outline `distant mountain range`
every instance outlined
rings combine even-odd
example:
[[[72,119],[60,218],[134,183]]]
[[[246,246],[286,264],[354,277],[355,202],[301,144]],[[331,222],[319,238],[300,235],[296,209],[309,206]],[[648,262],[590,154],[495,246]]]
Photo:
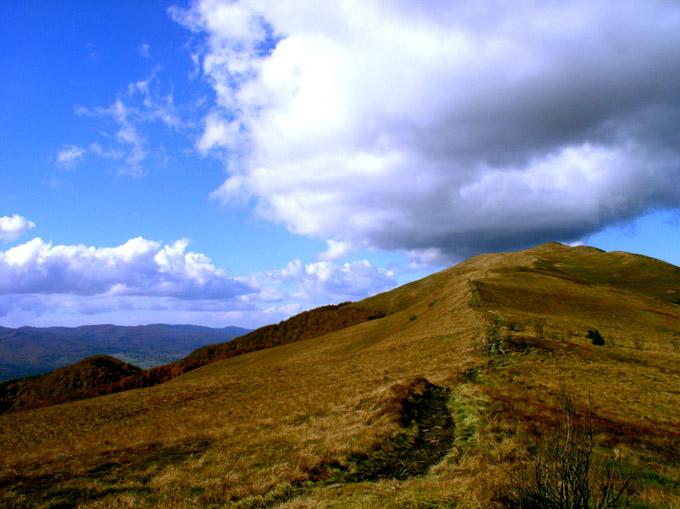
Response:
[[[186,356],[197,348],[211,344],[227,342],[251,331],[238,327],[213,328],[194,325],[155,324],[140,326],[120,326],[107,324],[75,327],[52,327],[42,328],[30,327],[12,328],[0,327],[0,381],[44,373],[94,355],[106,354],[145,369],[175,361]]]

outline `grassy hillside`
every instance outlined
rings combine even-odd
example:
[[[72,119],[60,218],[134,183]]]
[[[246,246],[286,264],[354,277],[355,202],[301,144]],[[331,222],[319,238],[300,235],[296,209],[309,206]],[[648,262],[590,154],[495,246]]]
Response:
[[[303,312],[278,324],[274,324],[262,327],[230,342],[205,346],[197,349],[188,356],[188,360],[205,359],[211,361],[225,359],[253,351],[269,348],[324,335],[333,332],[370,320],[381,318],[386,314],[378,309],[372,311],[360,308],[348,302],[336,305],[329,305]]]
[[[559,424],[570,421],[577,430],[590,426],[593,497],[600,495],[596,482],[608,479],[598,473],[610,468],[613,488],[627,482],[626,496],[633,507],[678,507],[680,503],[680,304],[680,269],[646,257],[550,244],[522,252],[479,256],[430,277],[352,305],[366,312],[386,314],[327,334],[212,363],[157,386],[62,405],[0,416],[0,494],[3,506],[132,507],[533,507],[539,495],[535,475],[551,464],[550,443],[564,439]],[[576,413],[565,412],[564,394],[578,401]],[[591,336],[596,329],[604,339],[603,346],[594,346]]]
[[[385,314],[358,308],[348,303],[330,305],[304,312],[278,324],[269,325],[235,338],[230,341],[200,347],[180,360],[145,370],[126,364],[127,368],[118,376],[101,377],[99,372],[83,371],[84,364],[80,362],[53,371],[44,376],[23,378],[0,383],[0,413],[20,411],[157,385],[168,381],[192,370],[211,363],[255,351],[316,337],[369,320],[380,318]],[[102,337],[109,341],[124,338],[145,342],[152,334],[165,334],[168,328],[174,328],[180,335],[190,331],[203,338],[225,338],[226,333],[221,330],[192,326],[149,325],[136,327],[102,326],[89,326],[70,329],[52,328],[55,332],[79,338],[89,338],[102,341]],[[64,373],[79,373],[79,385],[73,384],[70,375],[64,377]],[[85,380],[87,373],[93,374],[92,380]],[[88,390],[82,389],[83,384]]]

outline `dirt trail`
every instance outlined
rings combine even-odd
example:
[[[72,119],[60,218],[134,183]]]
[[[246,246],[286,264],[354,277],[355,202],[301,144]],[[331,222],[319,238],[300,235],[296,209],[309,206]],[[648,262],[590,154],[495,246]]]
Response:
[[[377,449],[370,454],[350,458],[351,467],[338,475],[338,481],[351,482],[370,481],[391,478],[402,479],[425,474],[429,467],[439,462],[450,451],[454,438],[454,423],[446,404],[449,396],[449,390],[426,381],[424,391],[412,391],[403,403],[403,413],[401,421],[402,431],[396,437],[394,442],[388,446]]]

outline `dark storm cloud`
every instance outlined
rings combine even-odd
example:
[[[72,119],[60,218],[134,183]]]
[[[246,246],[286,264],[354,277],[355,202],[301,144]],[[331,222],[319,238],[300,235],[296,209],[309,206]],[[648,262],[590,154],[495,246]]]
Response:
[[[575,241],[611,225],[628,221],[651,210],[680,208],[680,5],[668,1],[472,2],[365,2],[360,5],[339,1],[321,12],[309,3],[242,0],[236,3],[198,2],[189,12],[173,11],[176,18],[206,37],[206,48],[200,56],[204,72],[217,91],[218,103],[198,144],[201,150],[240,147],[229,168],[229,179],[213,195],[226,202],[254,198],[261,216],[286,224],[292,232],[331,239],[346,250],[352,244],[404,251],[417,258],[449,261],[480,252],[521,248],[549,240]],[[282,38],[271,52],[260,51],[265,36],[262,19]]]

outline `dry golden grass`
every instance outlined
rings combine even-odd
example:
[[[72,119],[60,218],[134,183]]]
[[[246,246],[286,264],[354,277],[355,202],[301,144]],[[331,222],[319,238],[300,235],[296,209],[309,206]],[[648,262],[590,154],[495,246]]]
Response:
[[[584,403],[591,399],[598,429],[599,454],[606,456],[621,449],[625,466],[635,480],[631,497],[640,507],[673,507],[680,495],[680,469],[677,458],[680,442],[680,306],[674,303],[680,289],[678,269],[651,260],[549,244],[526,252],[481,256],[430,277],[356,304],[366,309],[386,312],[388,316],[313,339],[245,355],[203,367],[160,386],[0,417],[0,503],[5,506],[152,507],[495,507],[507,500],[517,476],[532,460],[533,444],[555,420],[560,383],[564,383]],[[451,390],[448,405],[457,433],[447,455],[431,467],[427,475],[388,479],[343,480],[341,476],[380,448],[389,448],[402,429],[400,406],[417,376]],[[605,347],[592,346],[585,333],[595,327],[606,337]],[[500,345],[502,354],[488,348],[491,341]]]

